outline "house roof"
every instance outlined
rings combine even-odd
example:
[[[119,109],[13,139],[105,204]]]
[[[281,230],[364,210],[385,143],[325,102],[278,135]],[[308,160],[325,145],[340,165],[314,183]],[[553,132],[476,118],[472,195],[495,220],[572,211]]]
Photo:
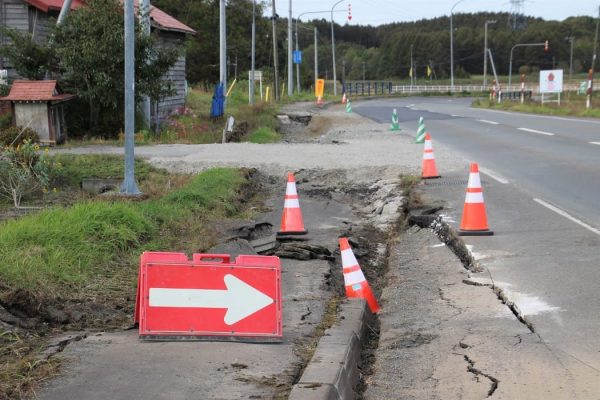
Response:
[[[173,31],[194,34],[197,32],[158,8],[151,5],[150,12],[151,23],[157,28],[163,30]],[[61,10],[64,0],[23,0],[27,3],[47,13],[50,10]],[[71,9],[76,9],[85,5],[85,0],[72,0]],[[135,5],[137,6],[138,1],[134,0]]]
[[[56,80],[45,80],[41,81],[23,80],[15,80],[11,88],[9,95],[5,97],[1,97],[0,100],[5,101],[62,101],[70,99],[74,97],[74,95],[66,94],[58,94],[56,87]]]

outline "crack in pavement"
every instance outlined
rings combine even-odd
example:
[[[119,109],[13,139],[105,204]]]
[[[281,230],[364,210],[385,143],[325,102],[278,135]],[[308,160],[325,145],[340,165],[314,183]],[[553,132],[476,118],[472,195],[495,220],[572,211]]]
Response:
[[[467,371],[475,375],[479,382],[479,376],[483,376],[491,382],[487,397],[491,397],[497,389],[500,381],[496,378],[474,367],[475,363],[471,358],[466,355],[463,355],[464,359],[468,364]]]

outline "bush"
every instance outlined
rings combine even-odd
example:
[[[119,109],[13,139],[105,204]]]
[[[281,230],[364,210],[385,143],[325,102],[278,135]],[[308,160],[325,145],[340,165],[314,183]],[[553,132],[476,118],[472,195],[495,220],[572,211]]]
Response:
[[[39,143],[39,136],[36,131],[30,128],[24,128],[16,126],[10,126],[10,127],[0,130],[0,144],[6,146],[17,145],[22,144],[26,141],[33,143]]]
[[[44,153],[39,152],[39,146],[26,139],[23,143],[16,146],[5,146],[0,154],[0,195],[12,201],[15,207],[19,208],[23,197],[37,192],[41,190],[46,190],[49,182],[49,171],[51,166]]]

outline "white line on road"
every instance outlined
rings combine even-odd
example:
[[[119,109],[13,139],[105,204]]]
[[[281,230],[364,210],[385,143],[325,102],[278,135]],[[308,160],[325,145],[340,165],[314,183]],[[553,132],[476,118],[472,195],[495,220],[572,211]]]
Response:
[[[576,218],[572,216],[566,212],[548,203],[543,200],[536,198],[532,199],[538,203],[545,207],[566,218],[575,223],[596,234],[600,236],[600,230],[597,229]]]
[[[482,108],[478,108],[477,110],[486,112],[504,114],[514,116],[521,116],[540,119],[552,119],[565,121],[572,122],[577,122],[595,124],[600,124],[600,121],[587,119],[577,118],[572,118],[552,116],[543,115],[539,115],[524,113],[509,112],[505,111],[493,110]]]
[[[480,167],[479,170],[483,173],[487,175],[498,182],[502,184],[507,184],[510,182],[509,181],[498,174],[488,169]]]
[[[600,142],[589,142],[590,144],[599,145],[600,145]]]
[[[499,125],[499,123],[494,121],[486,120],[482,119],[478,119],[479,122],[481,122],[494,125]]]
[[[538,130],[526,128],[516,128],[519,130],[534,133],[550,136],[554,136],[556,134],[552,133]]]

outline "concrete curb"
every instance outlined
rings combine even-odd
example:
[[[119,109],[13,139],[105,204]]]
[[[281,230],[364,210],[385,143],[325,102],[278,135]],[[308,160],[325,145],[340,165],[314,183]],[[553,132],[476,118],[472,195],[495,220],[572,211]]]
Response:
[[[325,331],[310,362],[307,366],[297,384],[294,385],[288,400],[351,400],[356,398],[355,389],[360,380],[359,366],[362,348],[367,336],[366,331],[367,326],[372,316],[365,301],[361,299],[349,299],[348,301],[340,305],[339,319],[338,323]]]

